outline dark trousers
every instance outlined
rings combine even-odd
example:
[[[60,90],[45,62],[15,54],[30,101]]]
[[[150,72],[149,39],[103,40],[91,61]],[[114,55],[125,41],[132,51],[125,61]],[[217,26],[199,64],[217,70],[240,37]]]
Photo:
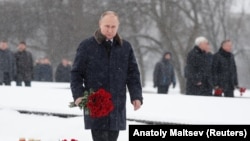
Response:
[[[0,82],[0,85],[4,85],[2,84],[9,86],[11,85],[11,79],[9,73],[6,73],[6,71],[3,75],[3,82]]]
[[[169,85],[165,86],[158,86],[158,88],[157,93],[162,94],[168,94]]]
[[[224,93],[224,97],[234,97],[234,90],[225,90],[223,91]]]
[[[119,131],[102,130],[101,130],[91,130],[92,136],[93,141],[117,141],[119,133]]]
[[[30,87],[31,85],[31,81],[24,81],[24,83],[26,87]],[[16,82],[16,86],[22,86],[22,81],[18,80]]]

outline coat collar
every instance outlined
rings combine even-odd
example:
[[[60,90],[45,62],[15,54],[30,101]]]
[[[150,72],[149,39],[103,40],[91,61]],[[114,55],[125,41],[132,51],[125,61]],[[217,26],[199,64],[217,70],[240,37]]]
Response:
[[[228,52],[227,52],[222,48],[220,48],[219,51],[220,54],[226,57],[231,57],[232,53]]]
[[[95,31],[94,35],[95,39],[98,43],[99,44],[103,43],[106,39],[106,38],[100,31],[100,29],[99,29]],[[118,33],[117,33],[115,37],[113,38],[113,42],[118,43],[116,44],[122,45],[122,40]]]
[[[195,51],[201,53],[205,53],[205,51],[204,51],[200,48],[198,46],[194,46]]]

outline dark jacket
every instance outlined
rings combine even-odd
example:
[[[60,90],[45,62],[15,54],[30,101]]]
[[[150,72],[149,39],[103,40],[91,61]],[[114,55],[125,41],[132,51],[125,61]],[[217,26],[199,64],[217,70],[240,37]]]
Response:
[[[30,52],[26,50],[21,52],[19,51],[15,52],[16,65],[17,73],[17,79],[23,81],[31,81],[33,76],[33,58],[31,52]]]
[[[53,70],[51,65],[49,64],[41,64],[40,67],[40,81],[47,82],[52,82],[53,80]]]
[[[212,68],[213,80],[214,86],[219,86],[219,87],[224,89],[225,90],[234,90],[235,86],[238,86],[238,84],[237,70],[236,66],[234,56],[233,54],[225,51],[221,48],[220,49],[214,56],[213,59]]]
[[[57,66],[55,74],[55,81],[58,82],[70,82],[70,76],[71,66],[69,65],[65,66],[61,63]]]
[[[154,70],[153,75],[154,86],[169,86],[171,83],[175,84],[176,82],[175,74],[173,65],[171,64],[170,60],[166,60],[165,57],[166,53],[167,54],[166,52],[163,56],[162,60],[156,63]]]
[[[205,93],[208,87],[211,87],[211,70],[210,68],[211,64],[209,61],[209,57],[208,57],[206,52],[201,50],[198,46],[196,46],[188,53],[187,60],[187,65],[185,69],[186,73],[186,80],[187,78],[186,85],[186,94],[191,95],[209,95]],[[197,85],[200,81],[202,84],[203,85]]]
[[[109,58],[105,46],[105,38],[98,29],[94,36],[82,41],[77,50],[76,56],[72,67],[71,76],[71,88],[74,100],[81,96],[82,98],[84,90],[88,90],[91,88],[95,90],[103,88],[110,92],[112,96],[112,100],[114,104],[114,110],[106,117],[94,119],[84,113],[85,128],[88,129],[120,130],[126,130],[126,88],[127,86],[130,96],[130,102],[137,99],[142,101],[142,91],[139,68],[132,48],[129,42],[125,40],[120,39],[119,35],[116,35],[113,41],[113,45],[110,52],[110,56]]]
[[[16,66],[15,62],[14,53],[9,50],[10,49],[2,50],[0,48],[0,82],[3,82],[4,74],[4,73],[8,73],[10,77],[10,80],[13,80],[16,73]]]

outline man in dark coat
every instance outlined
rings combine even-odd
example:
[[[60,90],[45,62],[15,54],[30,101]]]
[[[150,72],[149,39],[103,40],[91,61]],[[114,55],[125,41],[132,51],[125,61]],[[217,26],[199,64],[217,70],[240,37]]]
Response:
[[[209,65],[207,53],[208,48],[210,48],[208,40],[204,37],[197,37],[195,41],[195,45],[193,49],[188,53],[187,60],[186,65],[187,63],[186,70],[186,80],[187,78],[186,85],[186,94],[189,95],[211,95],[211,93],[208,93],[207,90],[212,85],[210,80],[211,76],[208,75],[210,70],[208,65]]]
[[[70,77],[71,65],[70,65],[68,60],[66,59],[62,59],[61,63],[57,66],[55,74],[55,81],[58,82],[70,82]]]
[[[99,29],[96,31],[94,36],[82,41],[77,50],[76,56],[72,67],[71,76],[71,89],[76,106],[81,102],[84,91],[91,89],[97,90],[103,88],[111,93],[114,106],[113,111],[107,116],[100,118],[92,118],[88,113],[84,112],[85,129],[91,129],[92,137],[94,141],[117,141],[120,130],[126,130],[126,89],[128,88],[131,103],[134,107],[134,110],[138,110],[142,103],[142,89],[139,70],[133,49],[128,41],[121,39],[117,32],[119,25],[119,18],[116,12],[110,11],[106,11],[101,16],[99,23]]]
[[[230,40],[226,40],[221,43],[221,46],[218,52],[214,55],[213,59],[212,68],[213,82],[216,89],[221,88],[223,92],[225,97],[234,97],[234,89],[238,87],[238,80],[237,73],[237,69],[234,57],[235,56],[231,53],[232,49],[232,43]]]
[[[45,58],[42,59],[42,62],[40,66],[40,81],[47,82],[52,82],[53,80],[53,69],[51,65],[51,63],[49,59],[45,57]]]
[[[4,85],[3,84],[7,85],[11,85],[11,81],[15,78],[14,77],[16,71],[15,60],[13,52],[8,49],[8,44],[6,40],[4,40],[0,42],[0,85]]]
[[[31,83],[33,72],[33,58],[31,52],[27,51],[26,48],[26,43],[23,41],[19,43],[18,47],[18,51],[16,53],[15,51],[16,67],[17,71],[16,78],[16,85],[18,86],[22,86],[22,82],[24,82],[25,86],[29,87],[30,85],[31,87]]]
[[[157,92],[160,94],[167,94],[170,84],[172,84],[174,89],[176,84],[176,80],[175,75],[174,68],[170,61],[171,59],[171,53],[169,52],[165,52],[161,60],[160,61],[156,63],[153,74],[153,77],[154,87],[157,87]]]

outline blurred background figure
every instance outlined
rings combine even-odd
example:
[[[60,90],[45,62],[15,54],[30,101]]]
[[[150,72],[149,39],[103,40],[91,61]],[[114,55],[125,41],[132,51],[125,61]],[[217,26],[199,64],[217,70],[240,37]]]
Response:
[[[195,44],[193,48],[188,54],[186,62],[185,74],[186,80],[187,78],[186,85],[186,94],[189,95],[204,95],[202,96],[212,95],[212,91],[211,86],[212,88],[211,79],[211,53],[209,56],[210,48],[209,43],[207,39],[206,38],[201,36],[202,37],[197,37],[194,44]]]
[[[47,82],[52,82],[53,80],[53,69],[51,65],[51,63],[49,59],[49,58],[46,57],[41,60],[40,70],[40,74],[39,72],[40,76],[40,81]]]
[[[58,82],[70,82],[70,76],[71,66],[71,62],[68,60],[64,58],[63,58],[59,64],[56,69],[55,76],[55,81]]]
[[[214,55],[213,59],[212,68],[213,82],[215,87],[215,91],[218,91],[218,89],[221,89],[224,94],[225,97],[234,97],[234,89],[239,87],[238,84],[237,68],[236,65],[234,56],[232,53],[232,44],[231,40],[224,40],[221,44],[221,46],[218,52]]]
[[[168,94],[168,92],[170,84],[174,85],[173,86],[173,88],[175,88],[176,82],[175,74],[173,65],[172,65],[170,61],[171,59],[171,54],[170,52],[166,52],[165,54],[164,52],[162,59],[158,62],[156,64],[154,69],[153,76],[154,87],[157,87],[157,92],[163,94]]]
[[[31,86],[31,82],[33,75],[33,58],[31,52],[27,50],[26,42],[22,41],[18,44],[17,50],[18,49],[16,53],[15,51],[16,67],[17,72],[16,75],[16,85],[18,86],[22,86],[22,82],[24,82],[27,87]]]
[[[15,79],[14,78],[16,72],[16,68],[14,54],[13,52],[9,50],[8,46],[8,42],[6,40],[2,40],[0,43],[0,85],[11,85],[11,81]]]

